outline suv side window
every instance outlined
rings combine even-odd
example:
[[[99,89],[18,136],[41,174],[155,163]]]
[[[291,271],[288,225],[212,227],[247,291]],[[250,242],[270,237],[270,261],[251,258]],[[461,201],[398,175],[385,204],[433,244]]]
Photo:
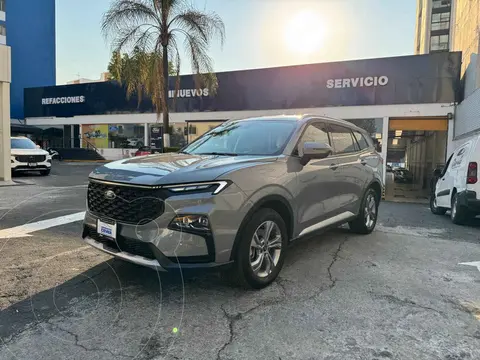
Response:
[[[442,172],[441,177],[443,177],[449,169],[451,161],[454,155],[455,154],[452,154],[447,161],[445,166]]]
[[[369,145],[363,134],[361,132],[354,130],[353,131],[354,137],[356,138],[356,142],[357,141],[361,151],[369,147]]]
[[[353,152],[358,151],[358,146],[355,141],[352,134],[351,130],[349,128],[337,125],[331,124],[330,127],[330,133],[335,151],[336,154],[352,153]]]
[[[311,142],[331,144],[329,140],[328,130],[325,124],[320,122],[316,122],[308,125],[301,137],[296,149],[294,152],[294,156],[299,154],[298,149],[303,148],[303,144],[306,142]]]

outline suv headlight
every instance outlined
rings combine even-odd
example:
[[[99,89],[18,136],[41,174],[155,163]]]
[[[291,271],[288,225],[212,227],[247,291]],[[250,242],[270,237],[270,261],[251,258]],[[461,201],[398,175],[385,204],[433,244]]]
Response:
[[[191,192],[210,192],[213,194],[218,194],[230,185],[230,182],[226,181],[214,181],[212,182],[208,182],[191,184],[187,184],[169,185],[163,187],[170,191],[181,194]]]
[[[210,232],[210,225],[208,217],[205,215],[179,215],[174,217],[174,218],[169,224],[168,228],[174,230],[190,232]]]

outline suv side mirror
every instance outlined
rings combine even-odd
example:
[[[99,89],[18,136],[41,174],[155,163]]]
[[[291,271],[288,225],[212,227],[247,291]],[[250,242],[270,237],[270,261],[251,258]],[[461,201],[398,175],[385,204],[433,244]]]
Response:
[[[40,145],[36,145],[36,149],[40,149],[41,148]]]
[[[311,159],[322,159],[328,157],[333,151],[330,145],[325,143],[305,142],[303,145],[301,157],[300,161],[302,165],[306,165]]]

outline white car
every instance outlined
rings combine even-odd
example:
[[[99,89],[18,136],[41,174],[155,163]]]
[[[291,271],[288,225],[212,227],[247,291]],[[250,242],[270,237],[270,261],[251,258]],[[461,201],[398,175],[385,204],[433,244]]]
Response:
[[[27,171],[40,171],[40,174],[45,176],[50,174],[52,163],[52,159],[50,154],[46,151],[42,149],[32,141],[25,137],[11,137],[11,166],[12,172]]]
[[[478,165],[480,162],[480,134],[474,138],[467,141],[456,149],[447,161],[443,171],[437,170],[434,175],[438,177],[434,192],[431,197],[430,204],[431,211],[435,214],[440,215],[444,214],[450,209],[452,222],[456,224],[463,224],[470,219],[480,214],[480,183],[478,177]]]

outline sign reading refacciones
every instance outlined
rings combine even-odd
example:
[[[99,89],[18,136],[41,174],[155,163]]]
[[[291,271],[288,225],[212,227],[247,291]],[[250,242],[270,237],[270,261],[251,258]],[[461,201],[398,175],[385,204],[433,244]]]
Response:
[[[46,98],[42,98],[42,105],[61,104],[76,104],[85,103],[86,99],[85,100],[85,96],[70,96],[68,97],[64,97]]]

